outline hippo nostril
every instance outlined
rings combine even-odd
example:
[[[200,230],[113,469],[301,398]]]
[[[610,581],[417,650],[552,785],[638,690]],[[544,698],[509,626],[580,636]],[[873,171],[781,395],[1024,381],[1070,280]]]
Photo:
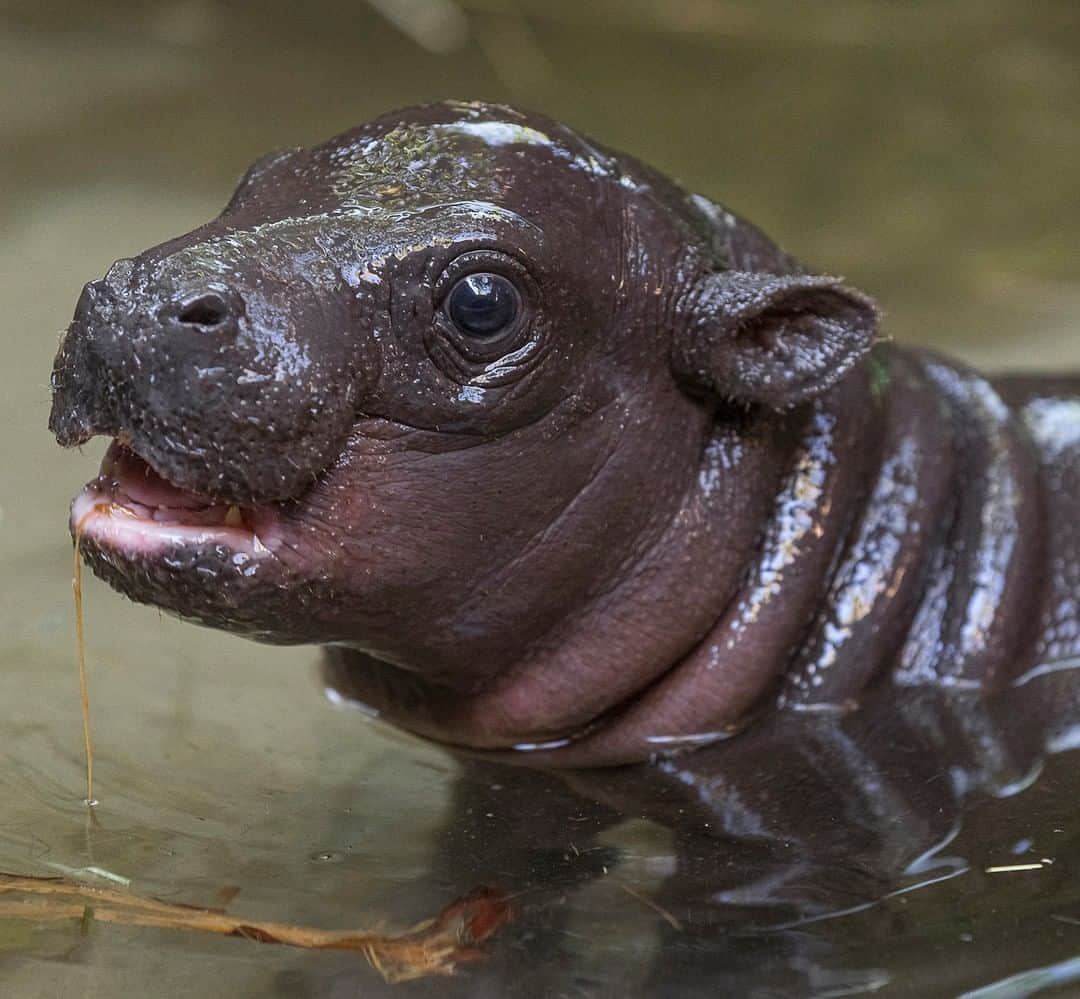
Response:
[[[180,323],[205,327],[214,327],[219,326],[226,322],[230,315],[229,306],[223,297],[215,292],[208,292],[184,303],[177,315],[177,319]]]

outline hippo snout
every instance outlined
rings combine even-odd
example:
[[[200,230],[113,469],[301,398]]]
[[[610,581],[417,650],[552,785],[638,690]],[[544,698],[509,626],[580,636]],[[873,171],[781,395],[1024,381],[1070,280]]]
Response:
[[[51,379],[53,402],[48,426],[62,446],[78,446],[100,434],[116,434],[118,429],[109,393],[93,389],[101,384],[95,369],[99,366],[100,352],[95,346],[95,330],[104,323],[110,322],[115,313],[115,304],[104,279],[86,283],[78,300],[74,315],[54,363]]]
[[[79,445],[97,434],[119,438],[166,480],[188,491],[239,504],[279,501],[299,495],[340,452],[354,417],[357,364],[347,335],[317,346],[313,342],[344,325],[325,289],[293,281],[288,297],[266,294],[283,283],[279,275],[251,266],[238,267],[228,259],[229,241],[211,239],[165,255],[153,253],[115,263],[106,276],[85,286],[53,367],[50,427],[63,446]]]

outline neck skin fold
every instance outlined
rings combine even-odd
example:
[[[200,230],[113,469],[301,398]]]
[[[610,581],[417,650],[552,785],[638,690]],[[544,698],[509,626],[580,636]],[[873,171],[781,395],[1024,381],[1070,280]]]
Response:
[[[987,685],[1024,667],[1025,620],[1037,616],[1039,593],[1029,584],[1031,567],[1041,554],[1037,469],[1026,437],[985,380],[941,361],[883,348],[827,395],[792,414],[759,414],[742,426],[718,418],[679,509],[618,585],[594,597],[582,611],[523,659],[473,695],[435,691],[412,676],[393,676],[375,666],[377,681],[365,685],[362,698],[396,723],[437,740],[538,766],[613,766],[727,738],[768,707],[797,711],[843,711],[856,705],[864,688],[892,671],[898,681]],[[349,695],[350,654],[338,650],[329,668],[330,683]]]

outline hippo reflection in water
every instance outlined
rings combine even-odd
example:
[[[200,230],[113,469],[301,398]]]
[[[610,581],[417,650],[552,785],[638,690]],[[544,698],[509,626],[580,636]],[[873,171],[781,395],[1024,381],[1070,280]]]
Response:
[[[1045,757],[1080,748],[1080,669],[1036,669],[996,695],[931,685],[909,688],[874,685],[858,712],[777,712],[734,739],[644,766],[547,773],[472,760],[458,780],[431,875],[413,890],[442,889],[439,900],[494,878],[516,898],[520,915],[486,962],[455,995],[554,996],[759,997],[763,999],[877,994],[888,984],[904,996],[949,997],[1040,965],[1074,966],[1080,906],[1077,755]],[[1075,983],[1073,977],[1030,976],[1042,985]],[[1018,987],[987,993],[986,998],[1033,994]],[[356,800],[349,786],[339,802]]]
[[[873,303],[838,279],[813,273],[736,215],[552,121],[498,105],[450,103],[392,113],[316,147],[273,154],[255,163],[218,219],[113,267],[85,289],[54,366],[51,426],[62,445],[114,437],[100,476],[73,503],[84,555],[95,572],[133,599],[267,642],[326,644],[330,685],[408,730],[489,757],[571,768],[619,764],[719,740],[774,712],[835,712],[856,706],[873,686],[991,690],[1080,656],[1080,380],[987,379],[942,358],[885,344]]]

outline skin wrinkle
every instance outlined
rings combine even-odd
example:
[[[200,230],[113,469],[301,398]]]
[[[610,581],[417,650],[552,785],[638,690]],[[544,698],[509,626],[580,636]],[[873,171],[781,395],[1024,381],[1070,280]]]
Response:
[[[639,690],[634,690],[621,701],[600,712],[587,723],[565,733],[559,733],[575,741],[587,738],[596,738],[597,729],[617,729],[622,720],[621,716],[658,690],[676,674],[711,630],[711,626],[691,636],[684,651],[672,657],[659,674]],[[617,613],[616,601],[618,594],[617,589],[600,596],[598,612],[611,616]],[[721,621],[730,612],[731,606],[738,600],[738,593],[733,593],[716,618]],[[629,575],[628,583],[638,582],[649,570],[640,568]],[[596,748],[587,744],[579,744],[573,748],[578,752],[593,753]]]
[[[1035,472],[1032,445],[991,387],[977,376],[929,357],[924,363],[928,375],[941,390],[957,424],[963,428],[972,471],[968,476],[956,532],[950,540],[955,580],[949,588],[942,637],[944,651],[937,672],[940,677],[960,686],[996,682],[999,674],[1022,672],[1026,659],[1018,651],[1030,643],[1035,609],[1041,602],[1041,572],[1035,581],[1018,582],[1026,567],[1041,557],[1040,535],[1029,526],[1041,519],[1042,488]]]
[[[949,594],[956,584],[957,560],[952,550],[956,533],[963,528],[962,510],[964,491],[960,486],[966,477],[964,441],[956,426],[956,413],[941,399],[939,403],[940,418],[951,426],[952,450],[956,465],[954,480],[956,484],[936,528],[931,562],[928,567],[926,583],[919,597],[916,611],[909,633],[899,654],[893,672],[894,681],[905,686],[932,683],[939,679],[940,662],[945,658],[944,639],[949,603]]]
[[[410,464],[422,464],[426,455],[406,451],[396,451],[386,457],[395,463]],[[568,498],[567,503],[559,513],[555,522],[542,529],[544,535],[550,534],[565,515],[569,508],[581,498],[581,491]],[[318,509],[323,497],[317,494],[306,496],[305,515],[306,522],[316,518],[307,511]],[[616,454],[616,445],[612,444],[600,467],[591,475],[582,488],[587,489],[604,468],[607,463]],[[503,571],[512,576],[517,562],[539,543],[535,537],[528,544],[523,552],[514,557],[514,564]],[[489,437],[455,446],[455,450],[483,446],[489,443]],[[603,417],[609,409],[617,404],[617,400],[611,400],[595,410],[594,417]],[[381,422],[406,428],[406,432],[414,430],[420,433],[431,433],[425,428],[411,428],[407,425],[380,418]],[[384,482],[392,482],[393,469],[391,465],[384,465],[380,472]],[[493,584],[485,579],[477,584],[477,590]],[[565,404],[572,407],[572,400]]]
[[[598,616],[614,620],[618,612],[618,599],[620,591],[642,583],[643,578],[658,571],[648,565],[661,551],[669,534],[675,529],[675,522],[681,517],[690,501],[693,482],[688,479],[682,498],[672,511],[666,523],[659,520],[650,532],[651,538],[639,538],[637,546],[626,553],[624,558],[607,577],[607,582],[599,584],[588,595],[588,602],[566,617],[555,635],[546,636],[525,649],[522,664],[493,678],[476,690],[479,694],[495,686],[512,686],[519,675],[527,675],[533,660],[546,654],[550,655],[558,649],[564,634],[583,627],[588,616]],[[527,549],[514,563],[506,574],[511,575],[519,560],[530,554]],[[552,523],[544,532],[545,538],[551,534],[556,525]],[[604,462],[604,467],[615,455],[614,449]],[[602,466],[589,484],[604,471]],[[560,514],[559,520],[568,512],[568,508]],[[577,502],[580,492],[571,502]],[[530,550],[539,546],[535,544],[530,546]]]
[[[965,682],[987,682],[1002,663],[1024,660],[1038,640],[1069,657],[1068,580],[1061,562],[1044,561],[1049,532],[1070,540],[1069,477],[1035,467],[1034,446],[985,379],[881,345],[876,307],[862,295],[797,263],[749,223],[627,157],[605,151],[565,128],[504,106],[462,103],[395,112],[317,147],[271,158],[249,173],[223,217],[116,266],[86,288],[55,363],[52,427],[64,445],[101,433],[119,437],[163,496],[172,488],[201,510],[198,529],[141,514],[96,519],[82,543],[93,569],[130,597],[264,641],[326,643],[335,689],[368,703],[390,721],[437,740],[542,766],[626,763],[730,733],[764,710],[794,660],[833,649],[827,703],[844,703],[893,666],[913,629],[928,636],[920,668],[931,683],[951,679],[948,649],[968,649]],[[461,275],[493,271],[530,307],[492,339],[457,327],[442,305]],[[208,498],[239,507],[266,545],[244,530],[214,532]],[[938,525],[951,480],[965,489],[950,534]],[[1046,449],[1072,439],[1070,407],[1057,407]],[[931,432],[945,399],[963,447]],[[219,306],[201,326],[179,317],[210,292]],[[127,493],[107,480],[81,493],[75,507]],[[564,748],[515,753],[510,746],[570,737]],[[951,577],[939,591],[921,585],[929,565]],[[1055,578],[1043,597],[1028,582],[1045,570]],[[950,480],[945,467],[962,450],[965,474]],[[893,429],[883,454],[883,411]],[[1013,539],[993,547],[999,526]],[[1005,421],[991,434],[995,404]]]
[[[945,439],[945,448],[929,445],[933,436],[940,434],[938,422],[932,418],[932,400],[917,401],[926,391],[899,357],[893,362],[894,373],[882,453],[874,490],[870,493],[824,603],[825,611],[795,667],[788,670],[781,704],[803,709],[842,704],[857,696],[883,657],[875,651],[889,635],[906,629],[908,609],[913,616],[926,564],[934,553],[928,542],[941,507],[946,504],[953,471],[950,440]],[[830,670],[846,643],[852,643],[848,657],[856,664],[846,667],[841,678]]]
[[[735,703],[721,697],[719,706],[713,707],[710,694],[716,682],[709,676],[714,664],[705,659],[705,676],[701,672],[702,660],[717,648],[714,634],[722,629],[733,608],[746,598],[745,581],[754,570],[748,562],[739,590],[734,594],[713,628],[698,638],[700,645],[683,657],[654,682],[627,698],[608,713],[581,744],[558,752],[564,764],[573,766],[578,759],[615,762],[636,752],[640,755],[643,741],[648,751],[656,752],[656,744],[648,740],[679,732],[702,735],[704,743],[729,736],[749,723],[771,688],[776,685],[782,673],[765,677],[753,695]],[[838,553],[846,544],[847,527],[832,541],[833,565],[825,578],[830,578],[839,559]],[[791,589],[803,582],[797,573],[789,573],[785,596],[791,601]],[[847,460],[852,463],[865,434],[848,444]],[[805,436],[789,457],[789,467],[798,465],[800,448],[807,448]],[[840,523],[850,523],[862,505],[856,502],[845,514]],[[819,589],[815,576],[805,582],[812,593]],[[762,524],[762,534],[777,523],[775,518]],[[781,653],[778,661],[786,663],[794,648],[787,654]],[[831,508],[831,498],[824,505]]]
[[[617,444],[613,443],[600,459],[599,464],[589,476],[578,491],[571,495],[552,521],[545,525],[534,534],[518,554],[514,555],[508,565],[494,569],[490,577],[483,577],[477,585],[477,589],[491,589],[498,585],[501,578],[515,575],[519,567],[519,563],[535,552],[537,548],[545,545],[549,538],[558,533],[566,520],[572,515],[576,508],[587,501],[590,488],[603,476],[608,466],[617,455]]]
[[[1015,405],[1032,442],[1038,447],[1046,485],[1043,497],[1043,514],[1053,526],[1050,535],[1057,540],[1049,554],[1049,568],[1036,635],[1036,662],[1044,663],[1070,659],[1080,644],[1080,573],[1077,562],[1072,556],[1080,522],[1080,394],[1070,395],[1067,383],[1045,387],[1038,380],[1020,376],[998,386],[1005,400]],[[1051,501],[1058,495],[1071,496],[1071,502],[1065,506]]]
[[[497,681],[492,687],[491,703],[467,705],[470,717],[488,715],[500,711],[511,694],[539,727],[530,737],[537,742],[591,725],[602,724],[613,706],[646,686],[653,676],[679,660],[715,619],[717,605],[723,606],[741,570],[736,557],[726,571],[718,574],[711,592],[719,595],[703,604],[699,625],[662,656],[651,655],[636,673],[629,674],[635,686],[627,688],[625,670],[620,666],[618,645],[626,634],[636,647],[641,645],[646,633],[638,625],[631,633],[619,627],[620,619],[632,624],[641,611],[624,608],[642,599],[631,592],[643,573],[664,574],[670,578],[685,557],[676,548],[686,550],[680,535],[684,535],[686,504],[682,505],[671,522],[675,536],[661,536],[652,550],[658,554],[657,564],[640,572],[630,574],[607,602],[580,617],[596,649],[584,659],[574,651],[576,641],[573,630],[564,636],[558,656],[553,655],[551,670],[544,670],[542,663],[523,661],[506,684]],[[675,615],[665,615],[653,591],[647,591],[658,633],[668,638]],[[597,652],[612,663],[616,675],[598,676]],[[729,493],[725,499],[713,497],[715,510],[742,506]],[[541,724],[548,713],[564,722],[562,729]],[[577,674],[589,678],[584,691],[575,686],[572,679]],[[614,597],[623,597],[623,615],[616,610]],[[694,519],[707,524],[713,517],[700,515]],[[742,488],[737,478],[731,482],[731,488]],[[523,720],[512,714],[508,719],[519,724]],[[696,501],[702,497],[699,488],[692,493]],[[602,628],[603,639],[596,638],[596,627]],[[764,520],[764,507],[756,517]],[[622,650],[631,655],[633,647]],[[552,702],[562,706],[552,710]]]
[[[663,538],[684,509],[692,484],[689,479],[684,494],[666,522],[660,517],[655,518],[647,533],[637,538],[636,542],[606,576],[606,581],[600,581],[588,593],[579,608],[574,609],[561,621],[558,631],[562,633],[571,632],[580,627],[586,615],[611,616],[616,592],[636,582],[636,577],[644,568],[633,570],[630,566],[642,566],[661,548]],[[561,636],[557,633],[540,639],[532,646],[526,648],[521,667],[513,667],[504,674],[492,679],[491,683],[512,685],[517,675],[527,673],[528,668],[525,664],[535,656],[549,653],[558,648]],[[557,529],[558,523],[568,517],[574,506],[584,501],[583,493],[602,475],[604,470],[617,456],[617,449],[613,447],[601,466],[559,515],[556,522],[549,524],[544,533],[544,541]],[[520,562],[541,546],[534,541],[520,554],[502,575],[508,577],[513,575]]]

